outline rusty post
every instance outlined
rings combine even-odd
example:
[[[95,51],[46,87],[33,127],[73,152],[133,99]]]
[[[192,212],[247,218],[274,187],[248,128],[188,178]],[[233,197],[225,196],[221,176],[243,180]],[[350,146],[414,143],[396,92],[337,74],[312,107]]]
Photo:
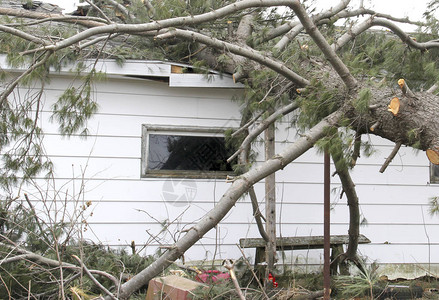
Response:
[[[326,151],[324,155],[324,267],[323,271],[324,275],[324,300],[330,299],[330,157],[328,152]]]

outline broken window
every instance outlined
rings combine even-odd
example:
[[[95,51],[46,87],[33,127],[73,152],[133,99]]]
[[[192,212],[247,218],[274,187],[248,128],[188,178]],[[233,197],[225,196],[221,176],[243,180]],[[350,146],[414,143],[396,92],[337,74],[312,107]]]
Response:
[[[439,183],[439,165],[431,164],[430,162],[430,183]]]
[[[144,126],[143,135],[142,176],[146,177],[153,176],[185,177],[208,178],[215,177],[219,175],[233,174],[232,165],[226,161],[233,154],[234,150],[227,145],[224,136],[224,129],[210,128],[173,128]]]

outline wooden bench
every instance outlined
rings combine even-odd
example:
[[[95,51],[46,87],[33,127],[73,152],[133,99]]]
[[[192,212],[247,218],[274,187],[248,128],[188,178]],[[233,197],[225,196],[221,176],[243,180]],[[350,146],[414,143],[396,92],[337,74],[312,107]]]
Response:
[[[276,247],[277,251],[290,250],[297,250],[320,249],[324,248],[324,236],[300,236],[298,237],[284,237],[276,239]],[[239,240],[241,248],[256,248],[255,263],[255,268],[261,263],[265,261],[265,242],[263,238],[243,238]],[[349,239],[349,235],[333,235],[330,237],[331,255],[331,262],[341,254],[344,253],[342,246],[348,244]],[[359,235],[358,244],[366,244],[371,242],[368,238],[363,235]],[[338,264],[331,264],[331,273],[336,274],[338,269]]]

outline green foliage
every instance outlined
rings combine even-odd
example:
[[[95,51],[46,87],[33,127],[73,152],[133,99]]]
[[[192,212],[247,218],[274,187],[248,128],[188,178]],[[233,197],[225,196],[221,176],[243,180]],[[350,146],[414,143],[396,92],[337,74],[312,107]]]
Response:
[[[334,281],[335,285],[337,288],[337,296],[341,296],[343,298],[352,298],[364,296],[368,296],[372,299],[374,299],[374,288],[379,282],[379,275],[377,271],[378,267],[377,263],[373,263],[368,267],[364,262],[360,262],[361,268],[357,274],[353,275],[346,276],[342,275],[336,277]]]
[[[438,62],[439,52],[436,48],[424,52],[412,49],[407,46],[397,37],[386,33],[366,32],[357,37],[342,49],[343,60],[347,65],[353,74],[370,76],[380,78],[386,78],[393,82],[401,78],[410,82],[410,87],[414,90],[427,89],[439,79],[439,66]],[[412,36],[416,41],[421,42],[428,40],[433,40],[438,38],[437,33],[424,33],[418,32]]]
[[[325,78],[322,79],[318,78],[314,78],[304,91],[300,93],[300,97],[296,98],[301,110],[301,112],[298,118],[297,123],[298,127],[303,130],[313,127],[325,117],[338,109],[341,103],[340,95],[338,90],[329,88],[330,87],[325,86]]]
[[[60,96],[58,100],[52,107],[53,112],[51,120],[56,120],[60,126],[59,130],[62,135],[70,136],[80,131],[81,136],[87,136],[87,130],[86,126],[88,119],[98,110],[98,105],[93,96],[93,83],[101,74],[94,69],[92,71],[84,76],[82,85],[79,87],[72,86],[64,91],[64,93]]]

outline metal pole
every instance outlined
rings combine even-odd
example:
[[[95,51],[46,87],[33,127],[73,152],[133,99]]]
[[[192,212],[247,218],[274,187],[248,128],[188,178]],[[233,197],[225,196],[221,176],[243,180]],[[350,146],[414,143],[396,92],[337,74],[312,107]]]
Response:
[[[328,152],[325,152],[324,157],[324,267],[323,271],[324,275],[324,300],[330,299],[330,157]]]

